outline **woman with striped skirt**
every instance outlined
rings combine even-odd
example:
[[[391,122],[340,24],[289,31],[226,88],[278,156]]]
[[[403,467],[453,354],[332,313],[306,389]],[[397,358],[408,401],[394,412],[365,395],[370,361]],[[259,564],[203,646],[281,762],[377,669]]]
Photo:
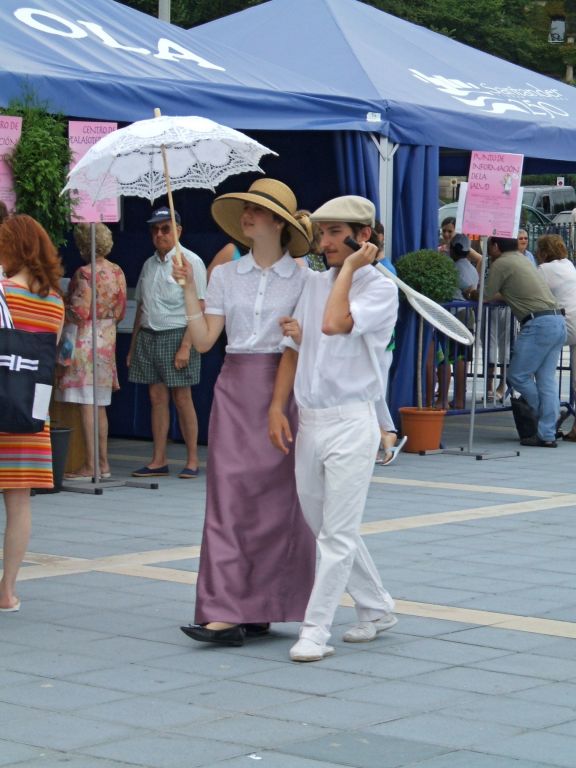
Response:
[[[26,215],[17,215],[6,218],[0,227],[0,262],[5,276],[2,281],[5,297],[15,328],[31,332],[48,332],[60,334],[63,325],[64,307],[59,290],[59,280],[62,274],[60,258],[48,235],[38,222]],[[20,608],[20,601],[15,593],[16,578],[27,548],[31,527],[30,488],[53,488],[52,459],[49,424],[48,420],[41,432],[29,434],[0,433],[0,488],[3,492],[6,515],[3,556],[3,574],[0,580],[0,612],[17,612]]]

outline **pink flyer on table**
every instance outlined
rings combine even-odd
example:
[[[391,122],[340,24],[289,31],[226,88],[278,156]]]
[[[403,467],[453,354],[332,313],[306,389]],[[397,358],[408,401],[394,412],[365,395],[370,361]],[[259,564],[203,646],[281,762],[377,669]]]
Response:
[[[10,213],[15,209],[16,201],[16,197],[14,189],[12,170],[7,160],[15,148],[20,138],[23,118],[5,115],[0,116],[0,117],[0,198],[6,205]]]
[[[524,155],[494,152],[472,151],[462,225],[462,231],[467,234],[494,236],[516,238],[518,231],[522,194],[520,185]]]
[[[73,154],[72,169],[91,147],[107,134],[117,129],[117,122],[74,121],[69,121],[69,143]],[[117,197],[109,198],[92,203],[91,199],[87,193],[77,193],[79,200],[71,217],[73,222],[115,222],[119,220],[119,206]]]

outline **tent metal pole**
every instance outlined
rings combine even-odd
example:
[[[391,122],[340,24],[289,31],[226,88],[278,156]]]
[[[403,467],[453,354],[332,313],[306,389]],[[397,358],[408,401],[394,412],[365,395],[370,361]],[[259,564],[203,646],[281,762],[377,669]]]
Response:
[[[385,237],[384,244],[384,254],[387,258],[391,258],[392,254],[393,230],[393,187],[394,173],[393,158],[399,146],[398,144],[393,144],[385,137],[374,134],[370,134],[379,152],[379,185],[380,207],[379,216],[384,228]]]

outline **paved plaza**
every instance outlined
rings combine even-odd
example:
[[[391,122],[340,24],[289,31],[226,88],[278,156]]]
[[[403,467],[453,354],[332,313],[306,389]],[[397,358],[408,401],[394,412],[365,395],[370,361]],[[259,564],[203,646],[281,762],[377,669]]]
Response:
[[[465,455],[402,455],[392,467],[375,469],[362,531],[387,587],[397,600],[398,625],[370,644],[343,644],[341,633],[355,615],[344,598],[334,629],[335,655],[318,663],[297,665],[287,659],[298,625],[274,625],[272,636],[247,642],[242,648],[223,649],[195,644],[179,631],[180,624],[191,622],[203,518],[205,477],[184,481],[175,476],[185,456],[182,445],[170,445],[171,478],[160,480],[160,489],[109,488],[99,497],[65,492],[35,497],[32,541],[19,586],[21,613],[0,615],[0,766],[88,768],[254,768],[536,768],[576,764],[576,445],[561,442],[556,450],[524,448],[520,456],[479,461]],[[504,453],[517,450],[511,414],[507,412],[478,417],[476,447]],[[123,478],[149,458],[148,442],[112,440],[111,455],[114,477]],[[466,417],[447,419],[446,445],[452,449],[466,444]]]

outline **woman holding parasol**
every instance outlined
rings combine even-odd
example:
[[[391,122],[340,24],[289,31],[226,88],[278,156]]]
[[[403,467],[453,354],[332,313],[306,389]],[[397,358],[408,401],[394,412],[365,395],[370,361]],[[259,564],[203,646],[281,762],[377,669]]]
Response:
[[[205,315],[196,297],[192,272],[186,266],[173,268],[176,279],[184,277],[189,329],[196,349],[203,352],[211,348],[225,327],[228,339],[227,355],[215,388],[209,430],[206,513],[197,586],[195,625],[181,627],[184,633],[195,640],[233,646],[242,645],[246,636],[267,633],[270,622],[302,620],[312,585],[315,567],[315,541],[302,516],[295,487],[293,458],[270,450],[267,429],[267,414],[279,359],[282,323],[294,310],[308,272],[299,268],[293,258],[305,255],[310,248],[306,231],[294,216],[297,209],[295,196],[284,183],[271,179],[261,179],[253,183],[247,193],[229,193],[216,198],[211,209],[214,218],[227,235],[251,249],[244,257],[215,268],[208,286]],[[291,415],[296,428],[296,411],[292,403]]]

